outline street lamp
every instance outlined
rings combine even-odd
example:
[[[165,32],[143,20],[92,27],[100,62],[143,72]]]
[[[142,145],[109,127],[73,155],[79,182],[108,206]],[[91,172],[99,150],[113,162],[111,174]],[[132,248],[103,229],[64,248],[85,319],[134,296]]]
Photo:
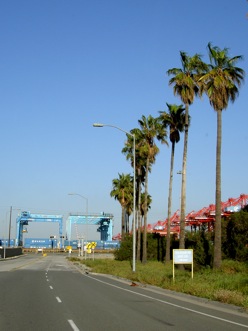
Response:
[[[12,206],[10,207],[10,211],[9,226],[9,230],[8,243],[8,247],[10,247],[11,233],[11,229],[12,215]]]
[[[72,195],[81,197],[82,198],[86,201],[86,240],[88,240],[88,198],[80,194],[76,193],[68,193],[68,195]],[[83,246],[82,249],[84,249]]]
[[[10,210],[9,212],[6,213],[6,217],[7,219],[7,215],[8,213],[10,214],[9,218],[9,222],[8,237],[8,247],[10,247],[11,235],[12,219],[12,215],[13,211],[18,211],[22,209],[16,208],[13,209],[11,205]]]
[[[103,127],[105,126],[114,128],[121,131],[125,133],[133,138],[133,272],[137,271],[136,270],[136,180],[135,176],[136,168],[136,158],[135,147],[136,149],[135,142],[135,134],[133,134],[122,129],[116,126],[108,124],[96,123],[95,124],[94,122],[93,127]]]

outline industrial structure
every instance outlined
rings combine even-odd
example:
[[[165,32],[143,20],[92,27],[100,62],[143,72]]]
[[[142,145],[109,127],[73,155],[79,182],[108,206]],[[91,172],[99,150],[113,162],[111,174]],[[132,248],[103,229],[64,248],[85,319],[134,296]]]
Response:
[[[27,232],[27,228],[24,226],[28,226],[29,222],[56,222],[59,226],[59,236],[58,240],[52,240],[52,244],[58,245],[61,249],[65,242],[79,241],[81,239],[77,233],[77,238],[72,238],[72,226],[78,227],[77,225],[82,224],[86,226],[86,234],[83,239],[88,240],[88,226],[93,225],[98,225],[97,231],[100,232],[100,238],[101,246],[108,242],[121,240],[121,236],[120,233],[114,236],[113,235],[113,215],[109,213],[103,213],[69,214],[69,215],[66,221],[66,226],[65,237],[63,234],[63,215],[52,215],[34,214],[24,210],[16,219],[16,233],[15,246],[23,246],[23,233]],[[204,223],[207,227],[208,231],[212,231],[214,229],[215,217],[215,205],[211,203],[208,207],[204,207],[198,211],[192,211],[185,216],[185,226],[194,231],[198,230]],[[230,198],[226,201],[221,203],[222,217],[228,217],[231,213],[239,211],[248,205],[248,195],[242,194],[237,198]],[[167,227],[168,219],[163,220],[159,220],[154,224],[148,224],[147,229],[148,233],[156,233],[166,237],[167,233]],[[170,234],[178,236],[180,233],[180,211],[178,210],[170,217]]]
[[[185,220],[185,226],[191,229],[191,231],[195,231],[200,228],[203,224],[207,225],[208,232],[214,230],[215,214],[215,205],[211,204],[207,207],[202,208],[198,211],[192,211],[186,215]],[[242,209],[248,204],[248,195],[242,194],[237,198],[230,198],[226,201],[221,203],[222,215],[224,217],[228,217],[231,213],[240,211]],[[167,229],[168,219],[163,220],[159,220],[154,224],[147,224],[147,232],[150,233],[159,234],[162,236],[167,236]],[[180,212],[178,209],[170,218],[170,234],[177,236],[180,234]],[[121,234],[119,233],[113,237],[113,240],[121,240]]]
[[[205,224],[207,225],[208,231],[212,231],[214,227],[215,217],[215,205],[211,203],[208,207],[204,207],[198,211],[192,211],[186,215],[185,220],[185,226],[191,228],[191,230],[195,230]],[[222,217],[228,217],[231,213],[240,211],[242,209],[248,204],[248,195],[242,194],[237,198],[230,198],[226,201],[221,203]],[[171,225],[171,229],[169,233],[177,235],[180,233],[180,213],[178,209],[171,217],[170,219]],[[149,232],[154,233],[158,233],[161,235],[167,235],[167,224],[168,220],[167,219],[163,221],[157,221],[154,225],[150,226]]]
[[[100,234],[100,240],[105,241],[110,241],[112,240],[113,232],[113,215],[108,213],[100,213],[96,214],[70,214],[66,221],[66,237],[70,242],[71,238],[71,228],[73,224],[77,225],[79,224],[83,224],[87,227],[90,225],[97,225],[99,226],[97,230]],[[86,231],[87,232],[87,228]],[[86,235],[87,238],[87,234]]]
[[[76,238],[72,238],[71,233],[72,224],[76,226],[80,224],[86,225],[86,232],[88,231],[88,226],[93,225],[98,225],[97,231],[100,232],[100,241],[105,243],[106,242],[111,242],[113,234],[113,214],[108,213],[88,214],[70,214],[66,221],[66,233],[64,237],[63,232],[63,215],[48,215],[31,213],[28,211],[24,211],[16,218],[16,233],[15,246],[23,246],[23,234],[27,231],[27,227],[30,222],[47,222],[58,223],[59,227],[59,238],[50,237],[49,241],[49,245],[52,246],[62,248],[64,242],[71,242],[76,239],[77,240],[83,239],[78,237]],[[41,245],[47,242],[48,239],[34,238],[30,241],[28,237],[26,240],[29,246],[32,245]],[[86,233],[85,238],[86,242],[89,238],[87,239],[88,233]]]
[[[34,214],[27,211],[24,211],[17,217],[16,222],[16,246],[22,246],[23,244],[23,233],[27,232],[27,229],[23,227],[26,226],[31,222],[55,222],[59,224],[59,237],[62,238],[63,234],[63,219],[62,215],[52,215]],[[60,249],[62,246],[62,241],[60,244]]]

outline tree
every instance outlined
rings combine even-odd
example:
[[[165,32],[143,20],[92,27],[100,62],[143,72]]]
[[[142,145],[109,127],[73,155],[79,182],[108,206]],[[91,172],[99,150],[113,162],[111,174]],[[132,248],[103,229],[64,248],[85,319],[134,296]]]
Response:
[[[179,248],[185,248],[185,227],[186,205],[186,174],[187,156],[188,138],[189,116],[189,107],[193,102],[195,97],[198,93],[199,89],[196,82],[196,75],[206,70],[206,65],[201,59],[201,55],[196,54],[192,57],[188,56],[186,53],[181,51],[180,53],[182,68],[173,68],[167,71],[167,74],[173,76],[169,81],[169,85],[173,85],[173,90],[175,95],[179,96],[185,106],[185,112],[184,145],[183,153],[182,172],[181,199],[180,229],[180,235]]]
[[[160,143],[167,143],[166,139],[167,135],[165,128],[161,124],[158,119],[153,117],[150,115],[146,118],[143,114],[142,119],[138,120],[141,129],[140,132],[140,137],[139,156],[143,159],[144,157],[146,161],[145,170],[146,168],[145,181],[145,193],[143,209],[144,211],[144,221],[143,242],[143,246],[142,263],[147,263],[147,227],[148,195],[148,174],[151,169],[151,165],[154,164],[157,155],[159,151],[159,149],[156,144],[155,141],[156,138],[162,142]]]
[[[170,173],[169,185],[168,204],[167,230],[166,249],[166,262],[170,262],[170,223],[171,225],[170,219],[171,215],[172,197],[173,173],[174,166],[174,162],[175,144],[180,141],[180,132],[182,132],[184,128],[185,119],[185,115],[184,113],[185,109],[182,105],[168,104],[167,102],[168,113],[164,111],[160,111],[159,119],[165,128],[169,125],[170,133],[170,140],[172,145],[171,150]]]
[[[244,70],[235,66],[238,61],[242,59],[242,56],[228,57],[228,48],[221,49],[216,46],[214,47],[208,42],[208,51],[210,63],[207,67],[207,72],[199,77],[200,95],[204,92],[207,94],[210,104],[217,113],[217,132],[216,155],[216,181],[215,204],[216,211],[215,212],[215,226],[214,249],[214,255],[213,268],[220,268],[222,260],[221,253],[221,157],[222,135],[222,110],[227,109],[229,101],[234,102],[239,93],[238,87],[240,86],[244,79]]]
[[[243,210],[232,214],[226,219],[222,223],[222,229],[224,230],[222,234],[222,239],[223,243],[222,246],[224,253],[226,257],[234,260],[239,261],[248,262],[248,213]]]
[[[139,148],[143,143],[143,138],[142,133],[140,129],[135,128],[130,131],[132,135],[127,135],[127,140],[125,146],[122,150],[122,154],[126,155],[126,159],[131,161],[132,167],[133,165],[133,135],[135,135],[136,147],[135,156],[136,154],[136,167],[135,171],[136,185],[136,226],[138,230],[137,241],[137,253],[136,255],[137,259],[141,259],[141,231],[142,227],[141,218],[141,200],[142,186],[145,180],[145,171],[146,159],[139,154]],[[133,231],[136,231],[136,227],[135,229],[133,225]]]
[[[145,193],[141,193],[141,207],[140,214],[141,212],[141,217],[144,217],[145,213],[145,208],[147,208],[146,212],[147,211],[151,208],[152,199],[150,195],[148,193],[147,196],[147,203],[145,203]]]
[[[113,179],[112,184],[112,191],[110,192],[110,196],[115,198],[121,204],[122,212],[121,225],[122,223],[121,235],[123,239],[126,232],[126,228],[127,228],[125,220],[126,220],[126,207],[130,208],[130,201],[132,201],[133,193],[133,180],[131,175],[129,174],[118,174],[120,178]]]

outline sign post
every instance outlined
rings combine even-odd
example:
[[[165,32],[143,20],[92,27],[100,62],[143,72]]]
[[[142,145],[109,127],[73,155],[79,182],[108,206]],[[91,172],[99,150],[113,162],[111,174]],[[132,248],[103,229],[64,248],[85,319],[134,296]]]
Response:
[[[193,249],[173,249],[173,281],[175,278],[175,264],[191,264],[192,274],[192,280],[193,278]]]

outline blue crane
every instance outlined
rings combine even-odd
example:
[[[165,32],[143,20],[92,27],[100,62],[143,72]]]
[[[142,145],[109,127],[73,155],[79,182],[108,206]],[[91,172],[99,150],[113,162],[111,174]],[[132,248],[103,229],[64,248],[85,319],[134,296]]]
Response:
[[[59,224],[59,234],[60,238],[62,238],[63,228],[63,219],[62,215],[49,215],[35,214],[31,213],[28,211],[24,211],[17,217],[16,222],[16,246],[22,246],[23,244],[23,239],[24,225],[28,225],[30,221],[31,222],[58,222]],[[62,242],[60,242],[60,248],[62,248]]]
[[[96,214],[91,213],[91,214],[80,214],[74,215],[76,214],[70,214],[66,221],[66,236],[69,241],[72,239],[71,236],[71,228],[72,224],[83,224],[87,226],[90,225],[99,225],[97,231],[100,232],[100,240],[105,241],[112,241],[113,231],[113,218],[114,218],[113,214],[107,213],[94,213]],[[86,238],[87,240],[90,238]]]

